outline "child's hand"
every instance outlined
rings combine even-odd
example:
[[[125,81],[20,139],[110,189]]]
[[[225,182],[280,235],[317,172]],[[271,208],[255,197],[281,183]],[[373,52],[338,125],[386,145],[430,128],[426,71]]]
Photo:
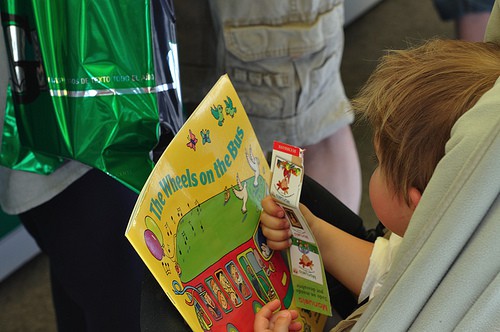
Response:
[[[280,308],[281,305],[279,300],[275,299],[262,307],[256,315],[254,323],[254,332],[277,332],[300,331],[302,327],[301,323],[293,320],[298,319],[298,313],[294,310],[284,310],[274,313],[273,312]]]
[[[274,200],[271,196],[267,196],[262,201],[263,210],[260,218],[262,231],[267,240],[267,245],[274,250],[282,250],[290,247],[291,243],[290,239],[292,235],[289,222],[286,218],[283,210]]]

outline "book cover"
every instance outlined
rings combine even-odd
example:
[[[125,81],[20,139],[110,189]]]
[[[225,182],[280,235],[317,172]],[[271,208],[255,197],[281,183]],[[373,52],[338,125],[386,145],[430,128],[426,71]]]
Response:
[[[180,312],[193,331],[253,331],[253,316],[266,302],[280,297],[283,308],[295,308],[294,293],[289,270],[281,253],[269,249],[259,226],[262,199],[269,194],[270,170],[258,141],[240,101],[228,77],[223,75],[173,139],[155,166],[139,196],[126,231],[126,236],[170,299]],[[298,309],[306,330],[321,330],[327,317],[311,311]]]

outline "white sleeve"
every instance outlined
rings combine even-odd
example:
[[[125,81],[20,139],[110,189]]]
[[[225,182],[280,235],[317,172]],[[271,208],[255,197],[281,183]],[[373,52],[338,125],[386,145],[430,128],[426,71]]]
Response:
[[[382,285],[391,266],[393,260],[399,248],[402,238],[394,233],[387,239],[379,236],[375,241],[373,250],[370,258],[370,262],[367,274],[363,283],[361,291],[357,302],[361,302],[367,298],[372,298],[378,291]]]

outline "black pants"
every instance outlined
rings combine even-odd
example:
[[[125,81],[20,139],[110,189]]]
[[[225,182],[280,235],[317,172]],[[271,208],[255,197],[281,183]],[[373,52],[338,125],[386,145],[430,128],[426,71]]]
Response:
[[[124,235],[129,218],[137,197],[135,193],[102,172],[97,170],[92,170],[48,202],[20,215],[20,220],[49,259],[53,298],[59,331],[140,331],[140,307],[141,283],[144,272],[144,265]]]
[[[301,193],[301,202],[305,204],[315,215],[331,223],[341,229],[360,238],[367,239],[370,233],[366,231],[363,225],[362,219],[348,208],[327,190],[308,176],[305,176]],[[145,276],[143,284],[141,313],[142,327],[144,331],[190,331],[189,327],[184,322],[182,317],[167,297],[157,282],[149,271],[145,271]],[[327,281],[332,301],[333,308],[344,318],[357,308],[357,299],[352,293],[335,279],[331,275],[327,274]],[[322,253],[323,256],[328,253]]]

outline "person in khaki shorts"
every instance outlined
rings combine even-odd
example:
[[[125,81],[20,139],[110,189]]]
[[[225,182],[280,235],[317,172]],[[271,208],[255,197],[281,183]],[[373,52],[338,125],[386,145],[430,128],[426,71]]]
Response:
[[[339,71],[343,50],[344,3],[340,0],[302,1],[277,0],[267,1],[244,0],[240,1],[214,0],[204,3],[175,0],[183,99],[194,104],[203,97],[203,92],[222,74],[228,74],[247,112],[263,150],[270,153],[274,140],[305,148],[305,172],[334,194],[354,212],[358,212],[361,198],[361,174],[357,151],[350,127],[354,119],[350,104],[345,94]]]

